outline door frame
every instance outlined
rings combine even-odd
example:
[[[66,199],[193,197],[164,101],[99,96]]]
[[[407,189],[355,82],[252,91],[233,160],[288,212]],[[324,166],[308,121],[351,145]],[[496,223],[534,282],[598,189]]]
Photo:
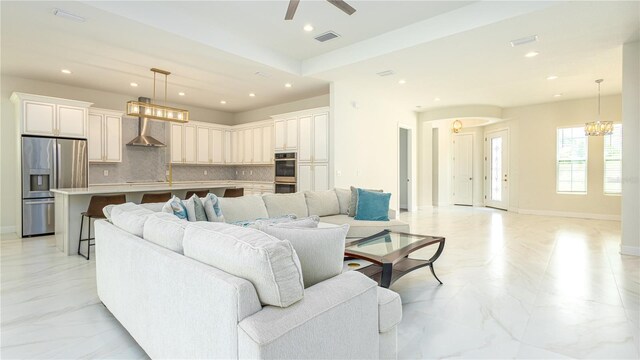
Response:
[[[396,172],[397,190],[396,206],[397,212],[400,213],[400,183],[399,179],[400,173],[400,133],[401,129],[407,130],[408,134],[407,153],[408,172],[409,184],[407,188],[407,211],[411,212],[416,210],[414,199],[415,192],[413,190],[415,179],[413,166],[414,158],[413,148],[414,142],[413,138],[414,130],[412,126],[406,124],[398,123],[397,126],[396,137],[397,141],[396,152],[397,163]]]
[[[490,146],[488,140],[491,134],[493,134],[504,131],[506,132],[507,145],[506,150],[507,155],[506,158],[506,173],[509,180],[511,179],[510,168],[510,131],[509,127],[504,127],[485,132],[484,137],[484,194],[483,198],[484,206],[508,211],[510,207],[510,195],[507,191],[507,197],[505,209],[499,207],[491,206],[487,204],[489,200],[488,197],[491,191],[490,186],[490,176],[491,172],[489,159],[490,153]],[[509,184],[508,191],[512,187]]]
[[[473,175],[474,165],[474,145],[476,140],[475,133],[470,132],[466,133],[456,133],[452,134],[451,143],[450,159],[451,163],[451,169],[450,178],[451,184],[450,188],[451,204],[461,206],[474,206],[474,187],[475,179]],[[455,188],[455,142],[457,138],[463,136],[471,136],[472,141],[471,146],[472,155],[471,158],[471,172],[472,176],[471,195],[471,204],[467,205],[455,203],[455,194],[454,196]]]

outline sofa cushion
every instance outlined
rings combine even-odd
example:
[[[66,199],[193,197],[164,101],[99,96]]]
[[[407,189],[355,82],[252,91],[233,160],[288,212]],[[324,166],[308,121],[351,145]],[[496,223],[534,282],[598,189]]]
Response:
[[[225,198],[223,197],[219,198],[220,206],[222,213],[226,222],[251,221],[261,218],[268,218],[269,216],[261,195],[249,195],[235,198]]]
[[[180,219],[173,214],[162,212],[150,214],[144,224],[142,237],[146,240],[163,247],[178,253],[183,254],[183,245],[184,231],[189,222],[184,219]]]
[[[262,196],[268,215],[270,218],[292,214],[299,218],[302,217],[306,217],[309,215],[304,193],[300,192],[299,193],[287,194],[267,194]]]
[[[356,220],[353,218],[346,215],[332,215],[334,216],[321,217],[320,222],[325,223],[336,224],[340,225],[345,224],[351,225],[347,237],[350,238],[360,238],[370,236],[386,229],[398,232],[409,232],[409,226],[408,224],[398,220],[392,219],[388,221],[370,221]]]
[[[156,203],[148,203],[140,204],[141,207],[148,209],[154,212],[161,212],[163,207],[166,204],[163,202],[160,202]]]
[[[314,215],[305,218],[297,219],[292,219],[288,221],[284,222],[272,222],[271,219],[263,220],[259,220],[255,222],[255,228],[262,231],[262,228],[269,226],[275,226],[289,228],[298,228],[302,227],[307,228],[317,228],[319,223],[319,217]]]
[[[349,205],[349,207],[348,216],[353,217],[355,217],[357,209],[358,197],[358,188],[352,186],[350,187],[351,195]],[[378,192],[383,192],[383,190],[365,189],[363,190]]]
[[[351,197],[351,191],[348,189],[335,188],[334,190],[336,193],[339,205],[339,213],[341,214],[348,215]]]
[[[253,284],[260,300],[263,304],[281,307],[286,307],[302,299],[304,294],[304,288],[303,277],[300,262],[293,247],[289,241],[281,241],[261,231],[217,222],[197,222],[189,224],[186,228],[183,244],[185,256],[192,258],[249,281]]]
[[[325,216],[332,215],[336,215],[340,213],[340,209],[337,196],[334,190],[327,190],[325,191],[305,191],[304,194],[309,215]]]
[[[143,232],[144,224],[148,217],[155,212],[133,203],[124,203],[126,204],[117,205],[113,207],[110,214],[112,223],[123,230],[142,238]]]
[[[395,326],[399,324],[402,318],[402,303],[399,294],[386,288],[379,287],[377,288],[378,302],[378,317],[379,325],[378,323],[379,332],[385,332],[390,330]]]
[[[349,225],[345,225],[334,228],[295,228],[276,226],[265,226],[261,230],[270,235],[282,240],[288,240],[293,246],[301,263],[305,289],[317,283],[338,275],[342,272],[345,246],[345,239],[349,229]]]
[[[388,214],[389,210],[389,204],[391,193],[382,193],[369,191],[362,189],[357,189],[358,193],[358,200],[355,220],[387,221],[389,220]]]

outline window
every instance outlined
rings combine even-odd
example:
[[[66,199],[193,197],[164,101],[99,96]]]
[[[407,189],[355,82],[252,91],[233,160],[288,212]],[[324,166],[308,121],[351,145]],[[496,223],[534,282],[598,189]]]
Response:
[[[614,124],[613,134],[605,135],[604,140],[604,194],[621,194],[622,162],[622,124]]]
[[[571,128],[558,128],[557,133],[557,192],[566,193],[587,193],[587,138],[584,131],[584,126]]]

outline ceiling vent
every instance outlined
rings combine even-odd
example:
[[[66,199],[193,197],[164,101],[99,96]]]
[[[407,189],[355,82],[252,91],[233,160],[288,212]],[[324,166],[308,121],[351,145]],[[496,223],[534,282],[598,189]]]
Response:
[[[376,74],[382,77],[389,76],[394,74],[396,73],[392,70],[387,70],[379,72]]]
[[[537,35],[534,35],[530,36],[517,39],[510,41],[511,46],[514,47],[526,44],[533,42],[537,42],[538,41],[538,37]]]
[[[339,37],[340,35],[332,31],[329,31],[315,37],[316,40],[320,42],[325,42]]]

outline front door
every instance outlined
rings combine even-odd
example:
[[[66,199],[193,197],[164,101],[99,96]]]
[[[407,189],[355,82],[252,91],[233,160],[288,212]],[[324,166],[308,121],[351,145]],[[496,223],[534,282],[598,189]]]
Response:
[[[486,206],[507,210],[509,202],[509,190],[508,175],[509,171],[508,148],[508,130],[502,130],[490,133],[486,137],[486,157],[487,162],[486,179]]]
[[[453,178],[453,199],[455,205],[473,205],[473,134],[461,134],[454,137]]]

